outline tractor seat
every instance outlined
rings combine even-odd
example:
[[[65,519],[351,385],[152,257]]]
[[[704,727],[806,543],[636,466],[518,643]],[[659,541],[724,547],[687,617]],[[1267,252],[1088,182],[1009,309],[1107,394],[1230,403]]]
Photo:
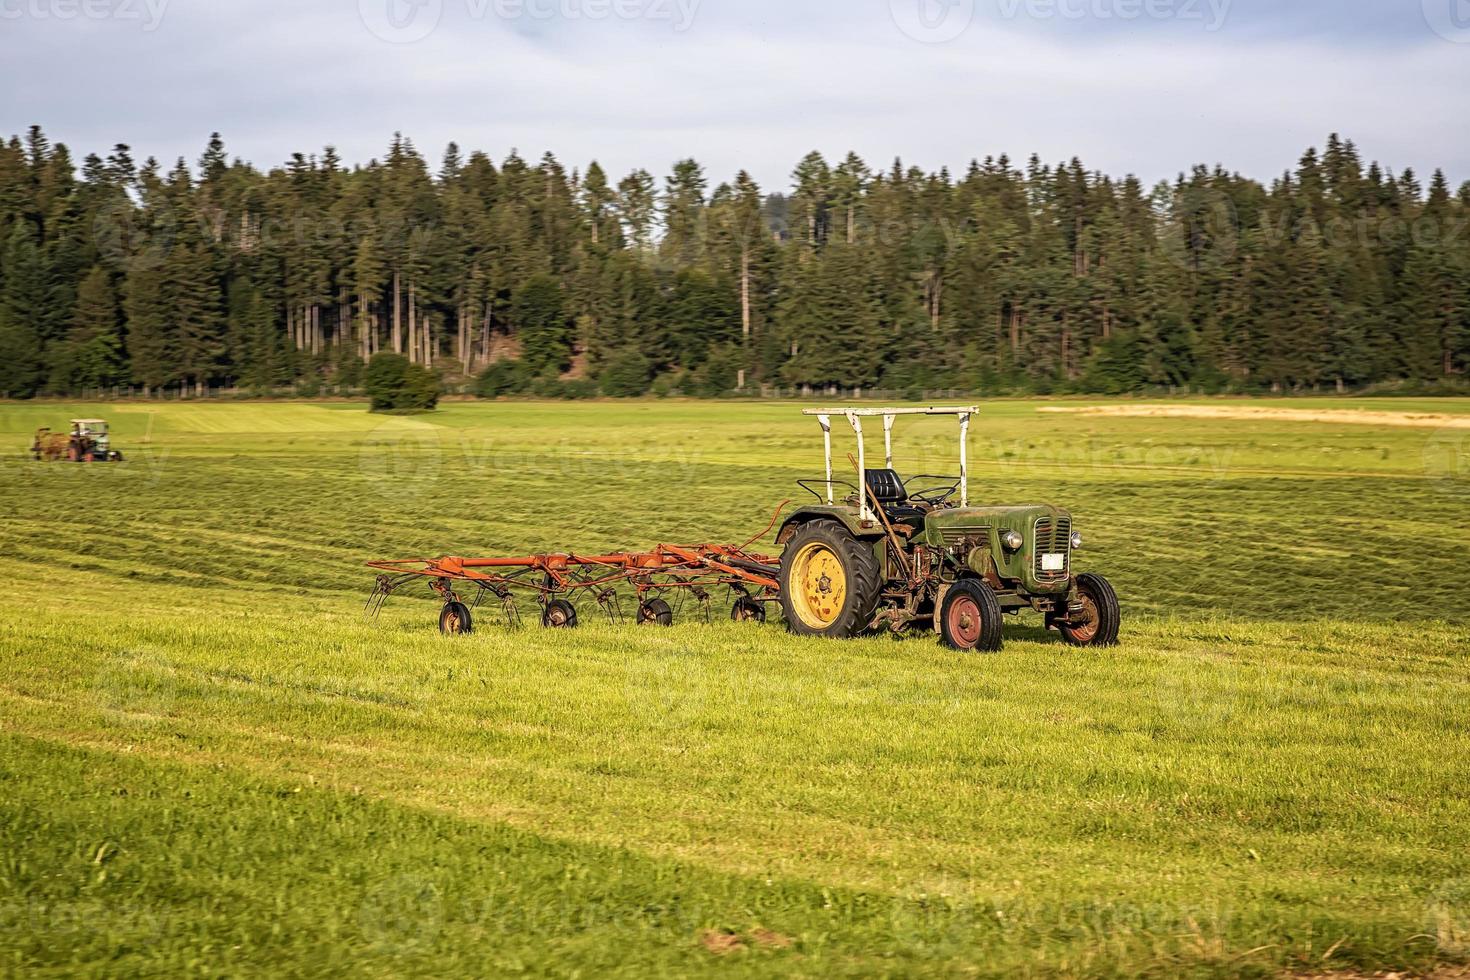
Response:
[[[910,523],[917,527],[921,526],[925,515],[925,511],[908,503],[908,495],[903,482],[898,473],[891,469],[867,469],[866,474],[867,483],[889,521]]]

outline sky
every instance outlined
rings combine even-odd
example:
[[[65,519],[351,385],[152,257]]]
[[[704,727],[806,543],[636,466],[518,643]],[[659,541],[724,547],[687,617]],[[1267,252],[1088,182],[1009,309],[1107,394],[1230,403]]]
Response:
[[[638,166],[664,176],[676,159],[694,156],[716,183],[746,168],[770,191],[787,190],[796,161],[814,149],[835,160],[854,149],[877,169],[893,163],[960,170],[972,159],[1005,153],[1020,162],[1034,152],[1050,163],[1078,156],[1087,168],[1154,182],[1205,162],[1269,182],[1336,131],[1394,170],[1444,168],[1454,185],[1470,178],[1470,0],[4,0],[0,0],[0,133],[9,135],[37,122],[78,157],[128,142],[136,158],[197,160],[210,132],[221,131],[229,153],[265,169],[332,144],[349,164],[380,157],[396,130],[410,137],[435,166],[449,140],[500,160],[513,148],[533,160],[549,149],[570,169],[596,159],[616,177]]]

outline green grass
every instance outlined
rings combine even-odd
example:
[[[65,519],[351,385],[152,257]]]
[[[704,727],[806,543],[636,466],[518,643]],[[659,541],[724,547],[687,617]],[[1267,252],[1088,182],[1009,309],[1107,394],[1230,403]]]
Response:
[[[816,428],[790,405],[453,403],[431,416],[380,419],[348,404],[3,405],[0,416],[0,570],[10,582],[0,612],[0,974],[507,975],[1275,975],[1281,971],[1429,969],[1470,957],[1470,708],[1466,430],[1036,414],[1034,402],[988,404],[974,431],[974,496],[986,502],[1056,501],[1072,508],[1089,543],[1086,565],[1111,577],[1125,600],[1125,643],[1114,652],[1077,652],[1023,618],[997,657],[954,655],[924,635],[833,644],[789,638],[780,627],[703,626],[688,607],[670,631],[589,624],[572,635],[501,628],[482,616],[475,636],[441,639],[426,592],[395,600],[376,623],[361,616],[369,558],[745,540],[821,461]],[[88,468],[24,460],[31,430],[79,414],[111,417],[126,465]],[[953,422],[899,423],[900,469],[952,470]],[[1466,402],[1353,399],[1310,406],[1463,414]]]

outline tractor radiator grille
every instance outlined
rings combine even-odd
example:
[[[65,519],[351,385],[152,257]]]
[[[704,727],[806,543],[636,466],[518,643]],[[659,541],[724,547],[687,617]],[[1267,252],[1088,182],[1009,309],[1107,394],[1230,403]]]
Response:
[[[991,529],[990,525],[976,525],[974,526],[946,526],[940,529],[942,543],[946,546],[952,546],[961,544],[970,539],[978,539],[982,542],[988,540]]]
[[[1034,566],[1035,576],[1038,582],[1053,583],[1067,580],[1070,574],[1071,521],[1066,518],[1042,518],[1037,521],[1035,527],[1035,543]],[[1062,554],[1068,556],[1061,570],[1043,569],[1043,561],[1046,554]]]

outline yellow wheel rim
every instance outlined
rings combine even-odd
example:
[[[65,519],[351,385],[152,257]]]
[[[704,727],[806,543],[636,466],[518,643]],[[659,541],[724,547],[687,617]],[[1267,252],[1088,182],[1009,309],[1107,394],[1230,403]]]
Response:
[[[846,575],[840,557],[828,546],[819,542],[813,542],[803,547],[795,556],[789,581],[793,610],[806,626],[820,630],[831,626],[841,613],[846,600]]]

